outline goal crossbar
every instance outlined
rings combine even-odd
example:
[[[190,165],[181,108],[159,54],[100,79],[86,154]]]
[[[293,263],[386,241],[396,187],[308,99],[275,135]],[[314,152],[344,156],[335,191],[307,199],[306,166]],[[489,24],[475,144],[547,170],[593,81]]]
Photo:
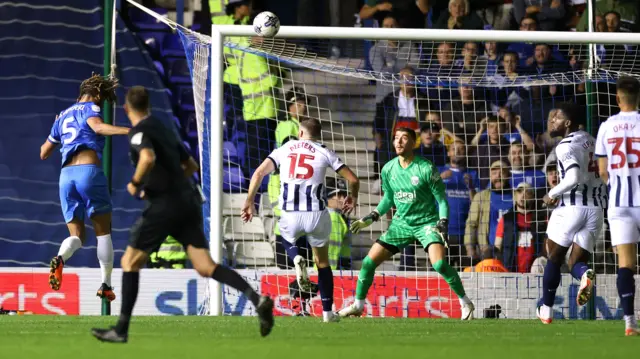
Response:
[[[284,38],[345,39],[390,40],[432,41],[469,41],[482,42],[486,41],[499,42],[526,42],[580,44],[640,44],[640,36],[634,33],[584,32],[567,32],[533,31],[528,32],[496,30],[487,31],[483,30],[455,30],[421,29],[335,27],[328,28],[324,27],[294,26],[282,26],[275,37]],[[218,32],[223,36],[256,36],[252,26],[248,25],[212,25],[212,32]]]

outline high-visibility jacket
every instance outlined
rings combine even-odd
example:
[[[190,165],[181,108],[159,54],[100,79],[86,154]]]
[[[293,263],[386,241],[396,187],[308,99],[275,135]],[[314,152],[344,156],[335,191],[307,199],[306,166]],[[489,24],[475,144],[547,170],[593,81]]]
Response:
[[[272,74],[268,60],[264,57],[247,52],[242,52],[238,65],[240,69],[240,79],[239,84],[242,91],[243,101],[243,116],[245,121],[250,121],[260,119],[277,119],[277,105],[274,96],[274,92],[280,83],[279,78]],[[238,42],[242,45],[249,47],[249,38],[241,38]]]
[[[223,81],[230,84],[237,85],[239,84],[239,78],[240,74],[237,66],[238,58],[242,55],[242,51],[236,50],[232,50],[231,48],[224,46],[224,55],[226,62],[226,67],[223,76]],[[228,0],[209,0],[210,10],[212,17],[212,23],[215,25],[234,25],[236,21],[233,15],[226,15],[225,10]],[[248,24],[249,18],[247,15],[239,22],[244,25]],[[240,38],[234,37],[228,37],[225,41],[238,42]]]
[[[217,25],[226,24],[226,20],[227,16],[225,10],[229,0],[209,0],[209,6],[211,17],[212,23]]]
[[[183,246],[175,239],[171,236],[168,237],[161,245],[157,252],[152,254],[150,258],[153,268],[161,268],[184,269],[186,264],[187,256]]]
[[[338,269],[338,265],[340,258],[350,258],[351,254],[351,244],[347,224],[344,217],[341,212],[332,208],[328,209],[331,219],[331,232],[329,240],[328,256],[330,265],[333,270]]]

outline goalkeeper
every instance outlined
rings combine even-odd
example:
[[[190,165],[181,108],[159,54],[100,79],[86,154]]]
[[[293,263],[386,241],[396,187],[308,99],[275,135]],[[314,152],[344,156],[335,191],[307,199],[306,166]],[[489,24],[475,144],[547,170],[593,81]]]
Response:
[[[374,278],[375,270],[380,264],[417,240],[422,244],[434,269],[443,276],[446,281],[459,298],[462,309],[462,320],[468,320],[473,318],[474,305],[466,295],[459,275],[445,260],[445,249],[448,233],[448,214],[449,208],[446,197],[444,184],[435,166],[429,161],[419,156],[414,157],[413,149],[416,142],[416,135],[414,130],[407,128],[398,128],[395,133],[394,144],[397,157],[386,164],[381,171],[381,180],[384,196],[375,210],[361,219],[354,222],[350,228],[354,234],[371,225],[395,205],[397,210],[389,228],[373,246],[363,261],[356,288],[356,301],[338,312],[341,317],[362,315],[366,296]]]

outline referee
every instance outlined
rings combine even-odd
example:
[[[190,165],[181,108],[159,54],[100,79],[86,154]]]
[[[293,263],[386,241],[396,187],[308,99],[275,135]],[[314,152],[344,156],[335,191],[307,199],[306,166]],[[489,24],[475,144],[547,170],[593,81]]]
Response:
[[[236,289],[248,297],[256,308],[259,318],[261,335],[265,336],[269,334],[274,324],[273,317],[273,301],[267,296],[260,297],[244,279],[235,271],[212,261],[203,230],[202,205],[200,193],[190,178],[198,169],[196,162],[188,153],[173,130],[151,115],[148,91],[143,87],[137,86],[130,89],[126,96],[125,111],[133,126],[129,134],[130,156],[136,170],[126,190],[133,196],[147,201],[145,210],[132,229],[130,236],[130,242],[120,263],[123,271],[121,313],[116,326],[108,329],[92,329],[92,334],[98,339],[106,342],[127,343],[129,326],[139,287],[139,270],[143,268],[151,253],[157,250],[169,234],[184,246],[195,269],[202,277],[214,279]]]

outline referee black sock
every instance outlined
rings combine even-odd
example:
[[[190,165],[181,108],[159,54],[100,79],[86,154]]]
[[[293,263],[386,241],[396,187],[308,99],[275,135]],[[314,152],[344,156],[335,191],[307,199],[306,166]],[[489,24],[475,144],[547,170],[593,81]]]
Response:
[[[122,287],[122,300],[120,317],[115,329],[118,334],[124,334],[128,333],[129,325],[133,309],[137,298],[139,287],[139,272],[123,272]]]
[[[214,271],[211,277],[215,280],[221,283],[226,284],[234,288],[242,293],[247,296],[252,303],[257,307],[260,297],[253,289],[237,272],[222,265],[218,265]]]

